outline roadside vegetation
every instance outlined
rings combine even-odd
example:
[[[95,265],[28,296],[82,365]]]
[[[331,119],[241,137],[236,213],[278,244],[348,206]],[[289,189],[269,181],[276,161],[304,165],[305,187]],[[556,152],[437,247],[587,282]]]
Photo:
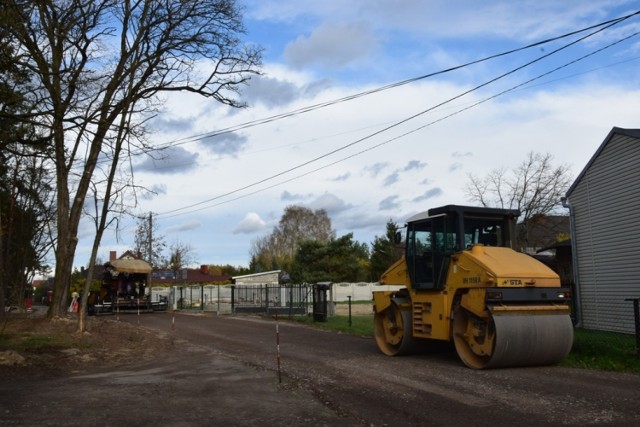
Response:
[[[306,323],[318,328],[333,330],[351,334],[372,337],[374,336],[373,325],[373,315],[365,315],[351,316],[351,325],[349,322],[349,316],[339,315],[328,317],[326,322],[315,322],[312,316],[308,316],[295,316],[294,320],[302,323]]]
[[[561,364],[562,366],[597,370],[623,372],[640,373],[640,356],[636,348],[635,336],[626,334],[580,329],[576,329],[571,353]]]
[[[90,345],[82,341],[81,337],[76,335],[58,334],[54,333],[42,334],[25,331],[0,333],[0,352],[8,349],[19,352],[26,352],[41,353],[50,350],[61,350],[74,348],[83,349],[89,348]]]

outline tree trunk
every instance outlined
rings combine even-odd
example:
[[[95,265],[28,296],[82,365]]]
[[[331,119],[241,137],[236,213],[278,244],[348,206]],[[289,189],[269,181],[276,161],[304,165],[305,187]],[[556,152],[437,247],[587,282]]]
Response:
[[[2,226],[2,215],[0,212],[0,311],[0,321],[3,321],[6,315],[5,308],[6,301],[5,300],[6,284],[4,276],[5,267],[4,269],[4,259],[3,244],[4,234]]]
[[[78,315],[78,332],[82,332],[86,331],[86,318],[88,311],[87,306],[89,293],[90,293],[95,267],[95,262],[101,238],[96,237],[93,244],[91,256],[87,273],[87,276],[83,290],[80,303],[80,309]]]
[[[70,205],[68,183],[68,171],[66,165],[64,139],[64,129],[61,117],[56,124],[53,132],[55,144],[56,182],[57,192],[57,242],[55,254],[56,262],[52,298],[48,313],[48,317],[58,317],[65,314],[73,260],[77,239],[71,234],[69,224],[69,215]]]

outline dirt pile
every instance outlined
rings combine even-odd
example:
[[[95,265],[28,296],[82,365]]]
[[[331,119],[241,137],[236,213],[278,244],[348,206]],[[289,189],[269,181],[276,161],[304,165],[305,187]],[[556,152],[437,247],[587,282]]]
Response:
[[[39,371],[43,373],[64,372],[83,372],[93,369],[97,366],[103,367],[151,360],[171,350],[172,344],[170,337],[162,337],[136,325],[109,319],[90,317],[87,322],[87,331],[82,333],[78,332],[77,318],[71,316],[57,319],[22,315],[13,317],[0,326],[0,374],[13,373],[24,370]]]

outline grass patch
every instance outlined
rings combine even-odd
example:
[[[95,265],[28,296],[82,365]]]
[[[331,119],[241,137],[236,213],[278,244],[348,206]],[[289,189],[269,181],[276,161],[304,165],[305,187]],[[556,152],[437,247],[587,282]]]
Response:
[[[0,333],[0,351],[11,350],[19,352],[42,353],[54,349],[81,348],[89,348],[90,345],[81,341],[80,337],[75,337],[69,334],[58,331],[32,331],[19,328],[12,330],[8,328]]]
[[[59,336],[23,333],[16,333],[14,334],[0,334],[0,351],[5,350],[13,350],[19,352],[26,352],[39,353],[54,349],[79,348],[88,348],[88,345],[66,337]]]
[[[312,316],[295,316],[293,320],[303,323],[307,323],[319,328],[332,330],[364,336],[374,336],[373,317],[372,315],[362,316],[351,316],[351,325],[349,325],[349,316],[337,315],[335,316],[329,316],[326,322],[314,322]]]
[[[6,333],[0,334],[0,349],[4,350],[27,351],[37,352],[46,348],[57,347],[61,346],[55,341],[57,341],[52,335],[41,335],[21,332],[19,333]]]
[[[370,300],[357,300],[355,301],[351,301],[350,304],[353,305],[372,305],[372,301]],[[338,301],[340,302],[335,302],[336,305],[349,305],[349,301]]]
[[[580,329],[574,329],[574,343],[571,352],[568,357],[561,362],[561,366],[598,370],[624,372],[640,373],[640,355],[637,354],[635,336],[626,334]]]

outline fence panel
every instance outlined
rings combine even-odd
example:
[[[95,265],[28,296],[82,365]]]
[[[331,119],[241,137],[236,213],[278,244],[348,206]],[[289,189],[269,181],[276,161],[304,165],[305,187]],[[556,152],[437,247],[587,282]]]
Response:
[[[233,294],[232,309],[234,313],[275,313],[288,315],[301,314],[307,314],[308,306],[310,302],[310,293],[311,285],[305,284],[290,284],[284,285],[260,284],[258,285],[237,285],[232,288]]]
[[[312,284],[288,284],[284,285],[272,284],[243,284],[239,285],[208,285],[174,286],[170,288],[156,287],[151,288],[151,297],[153,302],[163,298],[168,298],[170,308],[182,310],[199,310],[221,314],[242,313],[271,313],[276,311],[289,314],[307,314],[311,305]],[[329,293],[329,303],[346,302],[351,296],[351,301],[372,301],[372,291],[397,290],[398,286],[381,286],[376,283],[334,283]]]

